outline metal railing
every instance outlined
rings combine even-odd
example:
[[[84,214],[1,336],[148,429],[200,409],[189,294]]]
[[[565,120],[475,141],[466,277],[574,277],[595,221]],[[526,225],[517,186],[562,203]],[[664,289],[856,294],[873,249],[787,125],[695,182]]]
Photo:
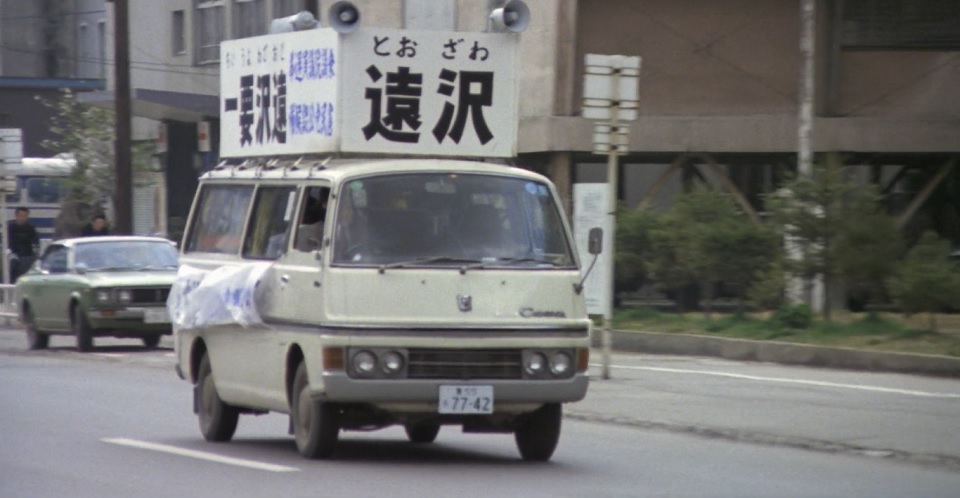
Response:
[[[0,284],[0,323],[7,325],[13,325],[19,322],[19,309],[17,303],[17,298],[14,284]]]

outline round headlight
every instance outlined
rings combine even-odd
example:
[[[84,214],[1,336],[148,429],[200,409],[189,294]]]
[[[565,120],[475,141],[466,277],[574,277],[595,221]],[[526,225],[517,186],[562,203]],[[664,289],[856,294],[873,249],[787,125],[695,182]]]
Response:
[[[111,294],[109,290],[99,290],[97,291],[96,292],[96,297],[97,301],[104,302],[110,301],[111,299]]]
[[[562,375],[566,373],[570,370],[572,363],[570,356],[563,352],[555,352],[550,359],[550,370],[555,375]]]
[[[128,289],[120,289],[117,294],[119,302],[128,303],[132,301],[132,291]]]
[[[402,355],[395,351],[391,351],[384,354],[381,360],[384,372],[388,374],[394,374],[398,372],[403,368],[404,362]]]
[[[364,374],[369,374],[374,371],[377,362],[375,357],[370,351],[360,351],[354,355],[352,362],[355,370],[359,373]]]
[[[528,373],[536,375],[542,373],[546,366],[546,358],[540,353],[530,353],[525,360],[525,368]]]

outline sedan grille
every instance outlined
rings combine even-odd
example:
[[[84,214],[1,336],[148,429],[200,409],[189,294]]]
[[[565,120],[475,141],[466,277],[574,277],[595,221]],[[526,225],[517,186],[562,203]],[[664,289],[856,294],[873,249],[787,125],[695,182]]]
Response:
[[[171,288],[166,288],[144,288],[132,289],[132,303],[137,304],[165,304]]]
[[[520,350],[499,349],[486,350],[410,349],[408,362],[408,378],[421,379],[518,379],[522,378],[522,354]]]

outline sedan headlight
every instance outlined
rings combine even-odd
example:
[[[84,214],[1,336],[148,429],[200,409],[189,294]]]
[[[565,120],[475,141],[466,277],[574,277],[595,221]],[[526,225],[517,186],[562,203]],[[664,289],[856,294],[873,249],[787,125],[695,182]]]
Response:
[[[109,302],[111,299],[111,294],[110,290],[102,289],[96,291],[96,300],[99,302]]]
[[[132,301],[132,291],[128,289],[120,289],[117,293],[117,301],[124,303],[128,303]]]

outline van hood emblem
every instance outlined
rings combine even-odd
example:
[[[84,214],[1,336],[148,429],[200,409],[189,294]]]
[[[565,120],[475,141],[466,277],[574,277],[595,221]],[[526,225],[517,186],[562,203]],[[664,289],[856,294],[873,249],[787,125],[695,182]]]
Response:
[[[468,295],[462,295],[458,294],[457,299],[458,309],[462,312],[467,312],[472,311],[472,296]]]

